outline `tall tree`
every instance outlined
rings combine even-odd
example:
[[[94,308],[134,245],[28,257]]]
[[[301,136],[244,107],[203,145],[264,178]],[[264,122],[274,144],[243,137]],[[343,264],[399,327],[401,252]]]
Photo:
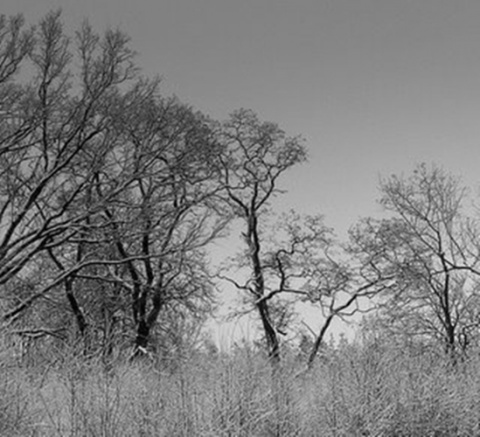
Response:
[[[224,228],[224,218],[216,212],[218,185],[218,147],[208,119],[174,99],[164,99],[157,96],[146,101],[136,114],[120,122],[122,141],[116,151],[116,160],[108,169],[97,175],[98,184],[93,195],[101,199],[105,197],[104,188],[114,184],[119,174],[127,174],[131,184],[107,202],[92,224],[94,231],[89,238],[99,241],[82,254],[85,259],[101,256],[105,261],[103,268],[99,262],[90,272],[86,269],[78,275],[81,279],[112,284],[128,294],[135,333],[136,354],[146,350],[162,310],[172,312],[176,309],[179,316],[187,312],[200,320],[211,307],[213,288],[207,269],[204,249]]]
[[[136,74],[132,61],[133,53],[128,46],[128,38],[120,31],[108,31],[101,39],[86,23],[76,35],[76,48],[80,54],[80,59],[75,59],[70,40],[63,30],[60,13],[52,12],[41,21],[36,31],[21,32],[23,20],[19,17],[9,20],[2,16],[0,23],[3,32],[0,43],[0,56],[3,60],[0,87],[0,121],[2,128],[0,135],[0,230],[0,286],[20,275],[39,254],[55,247],[77,234],[88,216],[99,211],[98,205],[91,205],[90,209],[77,208],[76,201],[93,182],[94,170],[110,150],[110,142],[105,139],[116,109],[122,107],[127,94],[120,91]],[[27,298],[6,315],[13,316],[31,303]],[[22,76],[16,75],[23,64],[27,64]],[[105,195],[117,191],[119,187],[113,187]]]
[[[156,84],[141,79],[134,63],[134,53],[129,47],[129,38],[120,31],[109,30],[102,36],[95,33],[89,24],[85,22],[72,39],[65,33],[59,12],[51,12],[41,20],[36,30],[23,30],[23,18],[0,19],[0,282],[2,299],[11,287],[5,286],[13,281],[22,286],[22,293],[16,293],[4,308],[3,319],[12,319],[58,285],[63,284],[75,312],[74,295],[71,291],[74,272],[99,260],[84,260],[81,254],[69,257],[69,262],[56,258],[56,269],[35,269],[35,263],[44,263],[44,255],[60,252],[76,254],[76,249],[67,245],[84,237],[93,217],[103,213],[106,204],[134,181],[134,173],[121,173],[100,188],[102,196],[98,196],[99,175],[113,167],[118,158],[118,132],[119,119],[125,120],[137,112],[156,89]]]
[[[278,332],[274,322],[268,297],[269,291],[266,282],[265,266],[262,257],[262,249],[261,222],[268,210],[269,203],[278,192],[278,179],[291,167],[305,160],[305,151],[299,138],[288,137],[276,124],[261,121],[252,111],[240,110],[233,113],[228,121],[222,124],[219,137],[225,149],[222,159],[223,168],[222,181],[226,195],[226,200],[230,206],[234,216],[244,222],[245,230],[243,236],[246,247],[244,258],[248,266],[250,278],[245,285],[237,284],[240,289],[246,290],[250,298],[250,303],[256,309],[262,325],[269,357],[276,363],[280,358]]]

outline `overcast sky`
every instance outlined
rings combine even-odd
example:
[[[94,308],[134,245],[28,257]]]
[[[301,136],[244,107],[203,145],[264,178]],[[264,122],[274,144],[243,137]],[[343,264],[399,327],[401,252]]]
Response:
[[[480,1],[476,0],[71,0],[1,0],[0,12],[8,15],[23,12],[29,22],[35,22],[49,10],[61,7],[68,26],[77,26],[86,16],[98,30],[119,26],[131,35],[134,48],[139,52],[138,61],[148,75],[163,75],[165,94],[175,93],[184,101],[217,118],[223,119],[234,109],[241,107],[255,109],[263,119],[278,122],[289,134],[305,136],[311,161],[291,173],[283,183],[290,193],[282,199],[282,205],[303,211],[324,213],[329,224],[343,231],[360,217],[375,214],[378,176],[410,171],[420,161],[435,162],[464,177],[469,184],[477,186],[480,175]]]

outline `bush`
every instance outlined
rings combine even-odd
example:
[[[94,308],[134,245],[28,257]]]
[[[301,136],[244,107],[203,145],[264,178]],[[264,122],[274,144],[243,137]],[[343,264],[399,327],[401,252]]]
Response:
[[[102,360],[85,359],[74,353],[53,365],[23,369],[4,357],[0,382],[0,435],[17,436],[100,436],[104,437],[151,436],[298,436],[387,436],[480,436],[480,360],[475,356],[455,366],[430,352],[392,345],[368,344],[344,344],[328,352],[309,373],[299,373],[294,360],[274,370],[266,359],[245,346],[228,354],[220,353],[209,356],[198,352],[170,367],[162,367],[164,362],[150,359],[133,362],[119,360],[107,367]]]

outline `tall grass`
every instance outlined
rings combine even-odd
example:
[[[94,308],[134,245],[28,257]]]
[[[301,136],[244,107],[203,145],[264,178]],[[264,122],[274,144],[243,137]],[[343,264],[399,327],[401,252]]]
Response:
[[[24,368],[4,353],[0,367],[0,436],[72,437],[193,436],[320,436],[324,437],[335,436],[480,436],[480,361],[476,356],[452,366],[449,362],[431,352],[384,345],[344,345],[324,355],[309,373],[299,373],[299,364],[295,357],[287,358],[281,368],[274,371],[264,358],[247,347],[228,354],[208,355],[198,352],[172,366],[152,361],[131,363],[121,359],[109,367],[99,359],[86,360],[74,354],[44,365]]]

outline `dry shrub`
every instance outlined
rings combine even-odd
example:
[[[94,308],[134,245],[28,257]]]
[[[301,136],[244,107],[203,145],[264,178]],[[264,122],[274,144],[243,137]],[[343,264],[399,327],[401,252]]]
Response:
[[[0,435],[17,436],[100,436],[104,437],[151,436],[235,436],[335,437],[344,436],[480,436],[480,360],[476,355],[453,366],[445,357],[426,351],[392,345],[364,344],[343,345],[327,353],[308,373],[298,374],[298,362],[286,360],[280,368],[274,369],[266,359],[246,346],[227,354],[210,355],[199,353],[186,356],[174,366],[165,367],[161,361],[148,360],[132,363],[123,359],[107,365],[100,359],[86,359],[74,354],[48,367],[23,369],[2,357],[0,388]]]

